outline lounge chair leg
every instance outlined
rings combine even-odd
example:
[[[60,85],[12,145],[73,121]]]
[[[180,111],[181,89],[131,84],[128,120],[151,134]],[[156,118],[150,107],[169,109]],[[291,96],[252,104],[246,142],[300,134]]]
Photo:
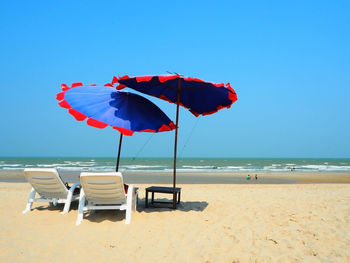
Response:
[[[76,219],[76,224],[77,226],[80,225],[83,219],[83,211],[85,204],[85,194],[83,190],[84,189],[81,189],[79,201],[78,214],[77,221]]]
[[[135,195],[134,193],[133,200],[132,211],[136,211],[138,203],[138,193],[136,193]]]
[[[131,218],[131,213],[132,213],[131,209],[132,211],[131,207],[127,206],[129,207],[126,209],[126,220],[125,224],[130,224]]]
[[[33,203],[36,191],[35,192],[34,188],[32,188],[29,196],[25,210],[22,211],[23,214],[25,214],[29,212],[30,210],[31,212],[32,203]]]
[[[125,224],[130,224],[131,219],[131,215],[133,208],[134,204],[132,203],[136,202],[132,199],[135,198],[135,192],[134,185],[130,184],[129,187],[127,197],[127,201],[126,216],[126,220]]]
[[[70,208],[73,197],[74,192],[77,187],[82,186],[79,184],[75,184],[69,189],[68,193],[67,198],[65,202],[64,210],[60,213],[63,214],[64,214],[68,213]]]
[[[69,212],[70,207],[73,194],[71,191],[69,191],[67,197],[67,199],[66,199],[63,211],[62,210],[61,214],[65,214]]]

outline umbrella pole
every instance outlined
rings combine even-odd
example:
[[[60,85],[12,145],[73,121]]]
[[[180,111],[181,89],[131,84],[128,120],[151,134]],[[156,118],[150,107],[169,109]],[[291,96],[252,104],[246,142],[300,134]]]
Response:
[[[122,141],[123,135],[124,134],[120,133],[120,138],[119,143],[118,154],[116,166],[116,172],[118,172],[119,166],[120,156]]]
[[[177,146],[178,128],[179,110],[180,97],[181,83],[181,79],[179,76],[178,80],[177,95],[177,100],[176,119],[175,138],[174,155],[174,159],[173,178],[173,209],[176,209],[176,170],[177,152]]]

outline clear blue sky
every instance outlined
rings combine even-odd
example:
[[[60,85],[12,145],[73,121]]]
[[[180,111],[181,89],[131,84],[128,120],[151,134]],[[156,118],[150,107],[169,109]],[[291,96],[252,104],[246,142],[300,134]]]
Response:
[[[164,74],[169,71],[214,82],[230,82],[238,95],[238,100],[229,110],[224,109],[211,116],[201,117],[199,121],[183,108],[180,113],[179,146],[180,157],[350,157],[350,1],[135,1],[38,1],[8,1],[0,6],[0,53],[1,103],[0,156],[115,156],[119,133],[108,127],[102,131],[77,121],[58,105],[55,96],[60,90],[60,84],[76,82],[103,84],[110,81],[114,75],[127,74],[131,76]],[[155,134],[139,155],[153,157],[172,157],[174,132]],[[147,133],[124,138],[123,156],[134,156],[151,135]],[[151,99],[175,120],[175,106],[157,99]]]

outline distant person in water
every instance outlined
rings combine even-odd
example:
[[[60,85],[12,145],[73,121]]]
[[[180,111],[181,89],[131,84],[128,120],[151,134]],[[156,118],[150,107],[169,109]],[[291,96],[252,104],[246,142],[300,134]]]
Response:
[[[247,175],[246,180],[251,180],[251,177],[248,173],[248,177]]]
[[[256,173],[255,176],[255,180],[258,180],[258,177]]]

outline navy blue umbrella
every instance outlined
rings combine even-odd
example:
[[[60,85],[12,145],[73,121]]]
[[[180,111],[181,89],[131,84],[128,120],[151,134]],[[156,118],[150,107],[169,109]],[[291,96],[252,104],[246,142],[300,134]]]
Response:
[[[122,140],[122,135],[131,135],[135,132],[156,132],[169,131],[175,129],[175,125],[162,110],[146,98],[129,92],[121,92],[109,86],[85,86],[81,83],[74,83],[71,88],[62,83],[62,92],[58,93],[56,97],[60,102],[58,104],[62,107],[68,109],[69,113],[74,116],[75,120],[82,121],[87,119],[87,124],[97,128],[104,128],[109,126],[121,132],[116,171],[118,171],[121,146]]]
[[[165,76],[150,76],[132,77],[126,76],[118,78],[114,77],[111,85],[119,82],[118,90],[128,87],[149,95],[177,104],[176,117],[175,144],[174,151],[173,198],[173,208],[176,208],[176,166],[177,144],[179,106],[182,106],[186,108],[197,117],[200,115],[209,115],[215,113],[219,110],[225,108],[230,108],[233,103],[237,100],[237,96],[235,92],[231,87],[230,84],[205,82],[205,81],[195,78],[183,77],[177,74],[173,75]]]
[[[186,108],[197,117],[200,115],[209,115],[214,113],[223,108],[230,108],[233,103],[237,100],[237,96],[235,92],[231,87],[230,84],[206,82],[196,78],[182,77],[179,75],[172,75],[168,76],[153,76],[131,77],[126,76],[119,78],[114,77],[112,84],[119,82],[118,90],[128,87],[136,90],[142,93],[146,94],[177,104]]]

